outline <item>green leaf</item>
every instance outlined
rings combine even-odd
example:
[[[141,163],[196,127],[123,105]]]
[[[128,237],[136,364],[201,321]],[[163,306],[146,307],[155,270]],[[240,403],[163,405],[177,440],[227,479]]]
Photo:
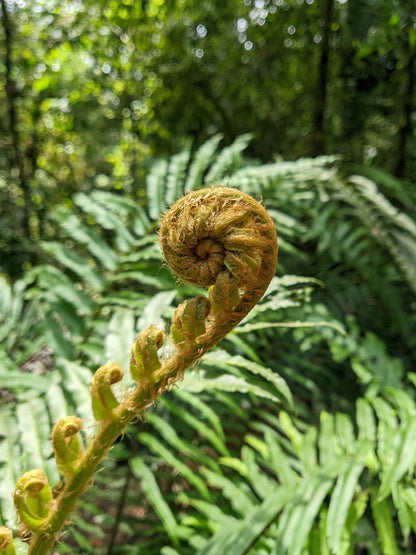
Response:
[[[0,513],[2,524],[14,528],[17,523],[17,516],[14,507],[12,494],[15,488],[15,484],[22,471],[20,458],[21,450],[19,439],[19,433],[14,416],[8,406],[0,406],[0,509]]]
[[[339,553],[342,533],[346,522],[349,508],[356,491],[358,480],[363,470],[366,457],[372,445],[367,441],[359,442],[353,444],[354,456],[349,456],[337,479],[335,487],[331,497],[327,518],[327,536],[329,548],[335,553]]]
[[[377,532],[382,545],[384,555],[400,555],[400,550],[396,541],[393,522],[388,501],[385,499],[378,501],[379,496],[377,490],[373,489],[371,493],[371,508]]]
[[[41,392],[47,392],[51,385],[51,380],[49,376],[41,376],[21,371],[17,369],[12,372],[8,372],[2,371],[1,362],[0,361],[0,380],[1,386],[10,389],[11,391],[28,389],[31,390],[35,390]]]
[[[293,460],[282,448],[279,443],[280,441],[280,435],[273,429],[267,426],[265,434],[265,440],[268,446],[270,455],[269,458],[270,467],[276,474],[280,482],[284,485],[293,487],[300,477],[292,468],[291,463]]]
[[[41,265],[34,268],[30,271],[30,275],[35,277],[39,286],[46,292],[53,295],[57,298],[70,304],[76,309],[84,314],[90,314],[95,306],[94,301],[84,293],[75,287],[70,278],[62,271],[50,265]]]
[[[340,550],[342,554],[350,553],[349,549],[351,542],[351,537],[353,532],[356,525],[363,515],[365,511],[367,506],[370,493],[368,489],[362,491],[356,495],[351,504],[349,509],[345,527]]]
[[[83,419],[84,427],[87,427],[94,422],[92,413],[90,389],[90,384],[92,376],[91,372],[87,368],[60,357],[56,362],[58,370],[62,379],[62,386],[69,398],[70,404],[79,416]]]
[[[103,240],[101,236],[90,227],[81,222],[80,218],[63,207],[59,207],[55,213],[61,226],[68,234],[68,235],[74,239],[77,244],[85,245],[89,252],[108,270],[115,270],[119,259],[117,253]]]
[[[255,508],[242,520],[231,527],[221,530],[208,541],[205,546],[196,553],[196,555],[217,555],[221,554],[234,555],[245,555],[258,537],[260,537],[270,525],[276,519],[283,508],[293,495],[291,488],[279,488],[276,492],[272,493],[261,505]]]
[[[328,479],[322,472],[317,470],[315,474],[309,475],[302,480],[293,495],[292,499],[286,506],[279,522],[276,545],[273,554],[287,553],[289,555],[300,555],[315,519],[321,507],[322,503],[332,486],[332,480]]]
[[[256,454],[254,450],[249,448],[246,444],[241,448],[241,458],[247,470],[247,478],[251,486],[261,500],[268,498],[278,487],[275,481],[269,477],[267,473],[265,473],[263,468],[258,464]],[[267,448],[265,444],[263,444],[263,449]],[[261,458],[259,458],[259,463],[263,462]]]
[[[183,195],[184,187],[184,179],[186,170],[190,156],[190,150],[189,148],[171,157],[166,180],[166,194],[165,198],[167,206],[169,206],[175,202],[179,198]]]
[[[39,312],[43,313],[43,326],[44,332],[53,351],[56,356],[71,359],[73,355],[73,344],[65,337],[62,329],[54,318],[51,313],[44,312],[45,308],[42,306]]]
[[[16,405],[16,424],[20,433],[20,442],[23,447],[24,452],[27,462],[27,468],[41,468],[46,474],[50,483],[53,484],[59,480],[59,476],[55,462],[52,458],[52,447],[49,440],[51,429],[51,423],[48,416],[48,412],[43,399],[37,398],[30,396],[26,403]]]
[[[205,526],[209,527],[214,533],[218,531],[220,527],[227,526],[234,526],[237,521],[235,518],[223,512],[220,507],[215,504],[199,499],[187,498],[186,503],[195,508],[206,521]],[[187,521],[185,518],[185,524]]]
[[[117,207],[113,207],[117,213],[115,213],[110,209],[114,203],[110,193],[106,193],[105,197],[111,200],[103,202],[103,194],[99,195],[98,192],[93,192],[90,196],[83,193],[77,193],[74,197],[74,201],[83,211],[92,216],[103,229],[113,231],[116,235],[116,243],[119,249],[124,252],[130,250],[135,241],[134,237],[127,227],[118,213]]]
[[[165,311],[169,309],[176,295],[176,290],[171,291],[163,291],[154,295],[143,311],[137,323],[136,327],[138,331],[142,331],[150,325],[156,325],[160,327],[164,327],[162,316]]]
[[[334,420],[333,416],[323,410],[320,416],[320,424],[321,424],[319,436],[319,444],[320,462],[323,467],[334,467],[337,463],[338,457],[341,453],[340,447],[337,440],[334,427]]]
[[[178,530],[178,525],[173,514],[168,505],[165,501],[153,474],[140,457],[137,456],[131,459],[130,464],[133,473],[140,479],[142,488],[147,497],[163,524],[165,530],[175,545],[179,545]]]
[[[395,441],[390,443],[390,447],[386,447],[385,457],[381,458],[382,470],[382,477],[378,497],[380,501],[385,498],[390,494],[392,488],[414,464],[416,459],[416,421],[411,419],[404,427],[394,431]]]
[[[253,494],[253,492],[245,481],[235,477],[235,474],[230,476],[223,474],[218,474],[206,468],[201,468],[201,472],[205,479],[208,485],[221,491],[224,498],[230,502],[235,512],[243,516],[245,516],[255,505],[257,500]],[[229,458],[227,462],[231,462],[231,458]],[[243,463],[237,459],[237,461],[243,465]]]
[[[46,242],[44,241],[40,243],[45,251],[56,258],[58,262],[72,271],[83,281],[85,280],[95,291],[102,291],[105,286],[106,282],[105,278],[100,273],[93,269],[88,260],[76,253],[71,249],[62,245],[57,242],[50,241]]]
[[[189,169],[185,185],[185,189],[190,191],[198,189],[202,186],[202,181],[203,175],[207,168],[215,152],[222,137],[221,133],[212,137],[207,141],[194,153],[192,162]]]
[[[307,547],[307,551],[308,555],[329,555],[330,553],[327,542],[326,538],[327,516],[327,510],[325,506],[323,506],[320,512],[319,517],[319,521],[318,525],[312,528],[309,535],[309,539]]]
[[[119,308],[114,311],[109,323],[105,339],[105,360],[109,360],[117,362],[126,370],[129,366],[131,345],[135,338],[135,320],[133,310]],[[130,379],[126,373],[126,380]]]
[[[129,198],[125,195],[114,194],[108,191],[100,191],[96,190],[91,193],[91,198],[105,207],[115,215],[121,215],[123,219],[133,223],[133,229],[137,235],[142,235],[146,233],[150,226],[150,221],[143,207],[138,204],[136,200]],[[128,244],[130,241],[130,235],[125,234],[127,230],[123,230],[124,239]]]
[[[359,439],[367,439],[374,444],[376,440],[376,435],[377,431],[375,418],[374,413],[369,402],[364,398],[358,398],[356,404],[356,415],[358,427],[358,431]]]
[[[214,429],[216,433],[222,441],[225,441],[225,436],[221,421],[218,415],[208,404],[203,402],[200,397],[193,395],[185,390],[180,388],[173,390],[173,394],[181,400],[188,403],[201,413],[202,416],[205,417]]]
[[[282,402],[280,398],[261,387],[252,384],[243,378],[239,378],[229,374],[224,374],[216,378],[209,379],[205,378],[203,372],[199,370],[199,374],[194,376],[192,372],[187,373],[182,383],[181,387],[190,392],[197,393],[204,391],[213,391],[236,392],[247,394],[248,393],[252,394],[256,397],[268,399],[278,404]]]
[[[392,497],[394,505],[396,508],[401,531],[403,536],[404,543],[407,544],[410,534],[412,521],[410,512],[411,510],[407,503],[405,498],[403,494],[403,487],[400,483],[396,484],[392,487]]]
[[[234,356],[226,360],[226,363],[232,366],[235,366],[246,369],[253,373],[261,376],[271,383],[272,383],[278,395],[291,407],[293,407],[293,400],[291,392],[285,381],[274,371],[259,364],[248,360],[240,356]]]
[[[194,485],[203,498],[209,500],[211,496],[210,493],[203,480],[175,455],[160,442],[157,438],[146,432],[137,434],[139,441],[151,449],[152,452],[161,457],[164,461],[170,465],[183,475],[185,479]]]
[[[145,416],[146,421],[150,423],[159,433],[163,439],[179,452],[186,454],[199,464],[203,464],[215,471],[219,471],[218,464],[210,457],[204,454],[203,450],[194,446],[190,442],[179,437],[175,430],[167,421],[156,414],[148,411]],[[181,411],[185,411],[182,407],[178,407],[178,411],[177,415],[180,418]]]
[[[209,185],[224,178],[227,173],[232,173],[241,163],[241,153],[249,144],[252,138],[252,134],[245,134],[237,137],[234,142],[230,146],[223,148],[217,156],[209,171],[205,177],[204,182],[205,184]]]
[[[165,200],[165,196],[166,176],[168,164],[167,164],[166,160],[160,159],[153,163],[151,169],[146,178],[146,189],[148,202],[149,204],[148,209],[150,217],[154,220],[158,220],[160,216],[166,209]]]
[[[182,410],[177,404],[173,402],[165,396],[161,398],[161,402],[175,417],[179,418],[194,429],[202,437],[206,438],[218,452],[224,456],[229,456],[229,452],[222,434],[217,434],[216,430],[211,429],[207,424],[196,417],[188,411]]]
[[[338,324],[330,322],[320,321],[321,322],[293,321],[289,321],[287,322],[280,322],[276,323],[272,322],[259,322],[252,324],[244,324],[237,327],[233,330],[233,333],[238,334],[242,334],[263,329],[276,328],[311,328],[328,327],[336,330],[344,335],[346,334],[345,330]],[[293,302],[288,306],[294,306]]]
[[[337,438],[340,445],[344,450],[350,454],[356,452],[356,444],[353,423],[349,416],[345,414],[337,412],[335,416],[335,429]]]

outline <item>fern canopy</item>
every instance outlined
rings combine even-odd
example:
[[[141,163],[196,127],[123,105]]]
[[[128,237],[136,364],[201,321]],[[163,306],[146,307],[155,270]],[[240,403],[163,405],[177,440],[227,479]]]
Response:
[[[261,199],[275,223],[281,251],[277,272],[263,299],[233,332],[147,414],[146,421],[134,424],[116,446],[78,508],[73,527],[63,539],[62,553],[106,553],[110,537],[112,553],[159,553],[163,555],[324,554],[347,555],[365,550],[373,554],[414,553],[416,543],[416,494],[414,472],[416,456],[415,399],[416,199],[398,180],[392,189],[386,175],[357,167],[351,176],[336,156],[261,164],[243,157],[251,137],[244,135],[222,150],[218,135],[194,151],[190,147],[169,159],[150,160],[142,201],[101,190],[77,194],[53,214],[59,229],[59,240],[42,242],[43,263],[28,270],[15,284],[0,275],[0,484],[0,512],[2,524],[17,528],[11,497],[17,476],[34,466],[44,469],[51,483],[58,481],[48,439],[52,423],[66,414],[75,414],[92,423],[88,390],[93,369],[109,358],[127,367],[130,344],[137,333],[152,324],[163,325],[179,302],[200,291],[195,285],[178,284],[162,260],[156,234],[158,217],[186,190],[197,190],[220,181]],[[120,385],[120,395],[132,386],[126,378]],[[112,504],[114,511],[102,514],[102,504]],[[25,553],[25,545],[17,540],[18,552]],[[113,500],[121,498],[119,513]]]

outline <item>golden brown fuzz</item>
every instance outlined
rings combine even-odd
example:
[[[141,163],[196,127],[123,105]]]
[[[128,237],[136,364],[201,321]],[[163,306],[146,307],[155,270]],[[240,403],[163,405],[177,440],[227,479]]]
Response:
[[[273,223],[262,205],[249,196],[236,189],[227,187],[213,187],[190,193],[179,200],[171,207],[162,220],[160,230],[160,241],[165,259],[176,275],[186,282],[202,286],[214,285],[220,271],[228,270],[238,281],[239,289],[246,290],[260,278],[262,282],[274,272],[277,260],[277,239]]]

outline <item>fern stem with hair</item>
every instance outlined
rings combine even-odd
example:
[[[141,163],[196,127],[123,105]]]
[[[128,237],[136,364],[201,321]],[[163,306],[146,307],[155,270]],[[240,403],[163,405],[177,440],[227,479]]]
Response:
[[[58,494],[54,497],[45,475],[38,469],[27,472],[18,480],[15,495],[16,508],[23,526],[32,533],[28,554],[45,555],[50,553],[79,496],[87,489],[95,470],[126,426],[141,414],[166,390],[183,377],[184,372],[237,325],[262,297],[275,272],[278,248],[274,225],[263,206],[249,196],[233,188],[213,187],[188,194],[174,204],[162,219],[160,230],[160,241],[167,263],[183,281],[210,288],[208,298],[200,295],[179,305],[172,320],[169,342],[174,353],[166,358],[159,357],[158,352],[166,341],[164,332],[152,325],[139,334],[132,347],[130,363],[130,373],[137,386],[120,402],[112,390],[113,385],[123,378],[123,370],[116,362],[109,362],[97,370],[93,378],[91,388],[93,413],[98,423],[98,430],[84,452],[80,441],[81,420],[73,415],[59,420],[51,435],[58,468],[64,478]]]

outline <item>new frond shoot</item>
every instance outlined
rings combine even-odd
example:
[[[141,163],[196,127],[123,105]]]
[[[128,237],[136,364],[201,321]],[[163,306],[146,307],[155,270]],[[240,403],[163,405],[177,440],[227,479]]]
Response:
[[[52,433],[52,441],[57,467],[63,478],[55,497],[44,473],[38,469],[27,472],[18,480],[14,496],[16,509],[23,529],[29,538],[29,555],[46,555],[50,553],[77,500],[91,482],[93,473],[127,425],[139,416],[166,390],[170,388],[182,378],[185,371],[235,327],[262,297],[275,273],[278,247],[274,224],[262,205],[246,194],[236,189],[220,186],[189,193],[174,204],[162,219],[159,233],[161,246],[167,263],[181,280],[192,284],[208,287],[208,297],[199,295],[178,306],[172,320],[170,335],[166,338],[163,331],[152,325],[140,333],[132,346],[129,370],[135,386],[121,401],[112,389],[124,377],[121,365],[109,361],[96,371],[91,384],[92,409],[97,423],[97,431],[84,448],[80,436],[82,422],[77,416],[68,416],[57,422]],[[0,552],[10,555],[15,553],[11,531],[6,528],[0,528]],[[158,354],[167,341],[170,347],[164,357]]]

